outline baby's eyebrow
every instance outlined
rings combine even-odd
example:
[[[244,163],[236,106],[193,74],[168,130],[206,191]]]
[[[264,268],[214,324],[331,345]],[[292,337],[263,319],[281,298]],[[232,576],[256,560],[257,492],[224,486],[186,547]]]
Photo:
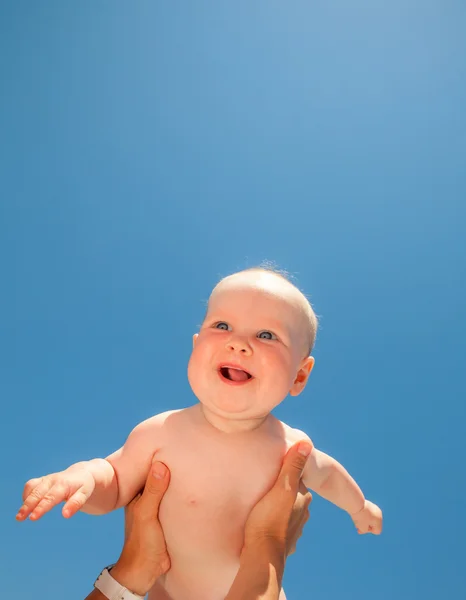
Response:
[[[275,329],[285,329],[283,322],[274,320],[267,320],[266,322],[269,327],[270,324],[270,328]]]
[[[287,332],[289,331],[289,329],[282,321],[278,321],[273,319],[270,320],[264,319],[264,324],[265,326],[261,328],[264,329],[269,329]]]
[[[223,315],[222,316],[217,314],[207,314],[204,319],[203,321],[203,325],[216,323],[223,322],[231,323],[231,320],[227,318]]]
[[[211,313],[206,315],[205,320],[210,321],[225,321],[229,320],[224,316],[226,315],[220,315],[215,313]]]

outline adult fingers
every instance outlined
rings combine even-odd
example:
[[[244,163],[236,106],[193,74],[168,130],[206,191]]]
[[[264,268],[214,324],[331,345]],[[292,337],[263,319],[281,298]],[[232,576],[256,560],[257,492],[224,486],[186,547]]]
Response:
[[[306,523],[309,517],[309,507],[312,497],[310,493],[304,485],[300,483],[299,490],[292,508],[288,523],[288,527],[286,535],[287,553],[290,554],[294,551],[297,541],[301,536]]]
[[[294,504],[293,509],[292,517],[299,516],[299,522],[305,523],[308,519],[310,514],[309,507],[312,500],[312,495],[308,489],[303,485],[305,484],[300,483],[298,493]]]
[[[136,508],[140,518],[152,518],[157,514],[160,503],[168,487],[170,479],[170,473],[168,468],[163,463],[156,461],[151,466],[146,482],[146,484]]]
[[[278,479],[287,491],[292,491],[296,494],[299,486],[303,470],[308,457],[312,451],[313,447],[312,443],[304,440],[296,443],[290,448],[284,458],[283,464]]]
[[[134,498],[124,507],[125,513],[127,513],[132,510],[134,506],[142,496],[142,489],[140,493],[139,491]]]
[[[52,482],[49,477],[44,477],[37,480],[32,480],[27,483],[25,487],[29,490],[26,496],[26,491],[25,493],[24,503],[16,516],[16,520],[24,520],[29,516],[52,486]],[[38,481],[39,483],[33,487],[34,482]]]
[[[307,509],[306,518],[306,522],[307,522],[310,512],[310,506],[313,499],[311,492],[308,489],[306,496],[306,511]]]

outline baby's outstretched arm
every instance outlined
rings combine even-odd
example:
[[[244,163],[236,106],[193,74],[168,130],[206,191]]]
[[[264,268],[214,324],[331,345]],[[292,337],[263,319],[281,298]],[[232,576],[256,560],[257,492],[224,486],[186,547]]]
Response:
[[[23,504],[16,517],[18,521],[24,521],[29,515],[32,520],[37,520],[61,502],[65,502],[62,513],[66,517],[70,517],[80,510],[90,514],[104,514],[127,504],[141,488],[151,464],[151,458],[155,450],[154,444],[161,421],[161,414],[140,424],[132,431],[123,447],[105,459],[95,459],[74,464],[63,471],[28,481],[25,486],[23,494]]]
[[[29,516],[31,520],[37,520],[62,501],[66,502],[62,511],[63,516],[68,518],[84,507],[88,500],[92,497],[96,506],[102,513],[111,510],[117,496],[117,484],[114,474],[114,470],[108,462],[102,459],[94,459],[90,461],[80,462],[72,465],[63,471],[47,475],[42,477],[29,480],[25,485],[23,493],[23,504],[16,516],[17,521],[23,521]]]
[[[341,464],[328,455],[314,448],[307,462],[303,472],[303,480],[306,486],[334,504],[349,513],[359,533],[369,533],[380,534],[382,529],[382,511],[374,504],[366,500],[363,493],[356,482]]]
[[[306,486],[334,504],[351,514],[357,513],[363,508],[365,499],[361,490],[357,484],[341,464],[328,455],[314,448],[307,462],[303,472],[303,480]]]

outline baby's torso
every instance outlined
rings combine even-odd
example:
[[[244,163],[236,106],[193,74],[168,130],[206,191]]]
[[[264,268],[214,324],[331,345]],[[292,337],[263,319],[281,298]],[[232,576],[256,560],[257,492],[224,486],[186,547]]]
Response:
[[[219,432],[203,421],[199,407],[194,407],[173,413],[166,419],[156,457],[169,467],[171,475],[170,485],[160,507],[159,517],[163,528],[172,565],[167,575],[160,579],[149,595],[149,600],[223,600],[238,570],[239,558],[243,543],[244,525],[251,509],[276,480],[286,449],[294,442],[292,429],[271,417],[269,426],[246,435],[234,436]]]

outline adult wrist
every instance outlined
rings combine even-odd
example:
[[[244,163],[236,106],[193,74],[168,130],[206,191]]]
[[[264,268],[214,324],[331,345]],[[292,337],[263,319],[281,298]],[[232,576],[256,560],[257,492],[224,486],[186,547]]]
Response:
[[[250,600],[257,598],[278,599],[280,593],[286,558],[286,544],[280,540],[272,538],[257,540],[245,546],[241,552],[239,570],[225,600]]]
[[[149,575],[139,568],[130,565],[126,565],[123,563],[117,562],[110,571],[111,575],[118,583],[126,588],[133,593],[144,597],[152,587],[155,582],[153,578],[153,573]]]

